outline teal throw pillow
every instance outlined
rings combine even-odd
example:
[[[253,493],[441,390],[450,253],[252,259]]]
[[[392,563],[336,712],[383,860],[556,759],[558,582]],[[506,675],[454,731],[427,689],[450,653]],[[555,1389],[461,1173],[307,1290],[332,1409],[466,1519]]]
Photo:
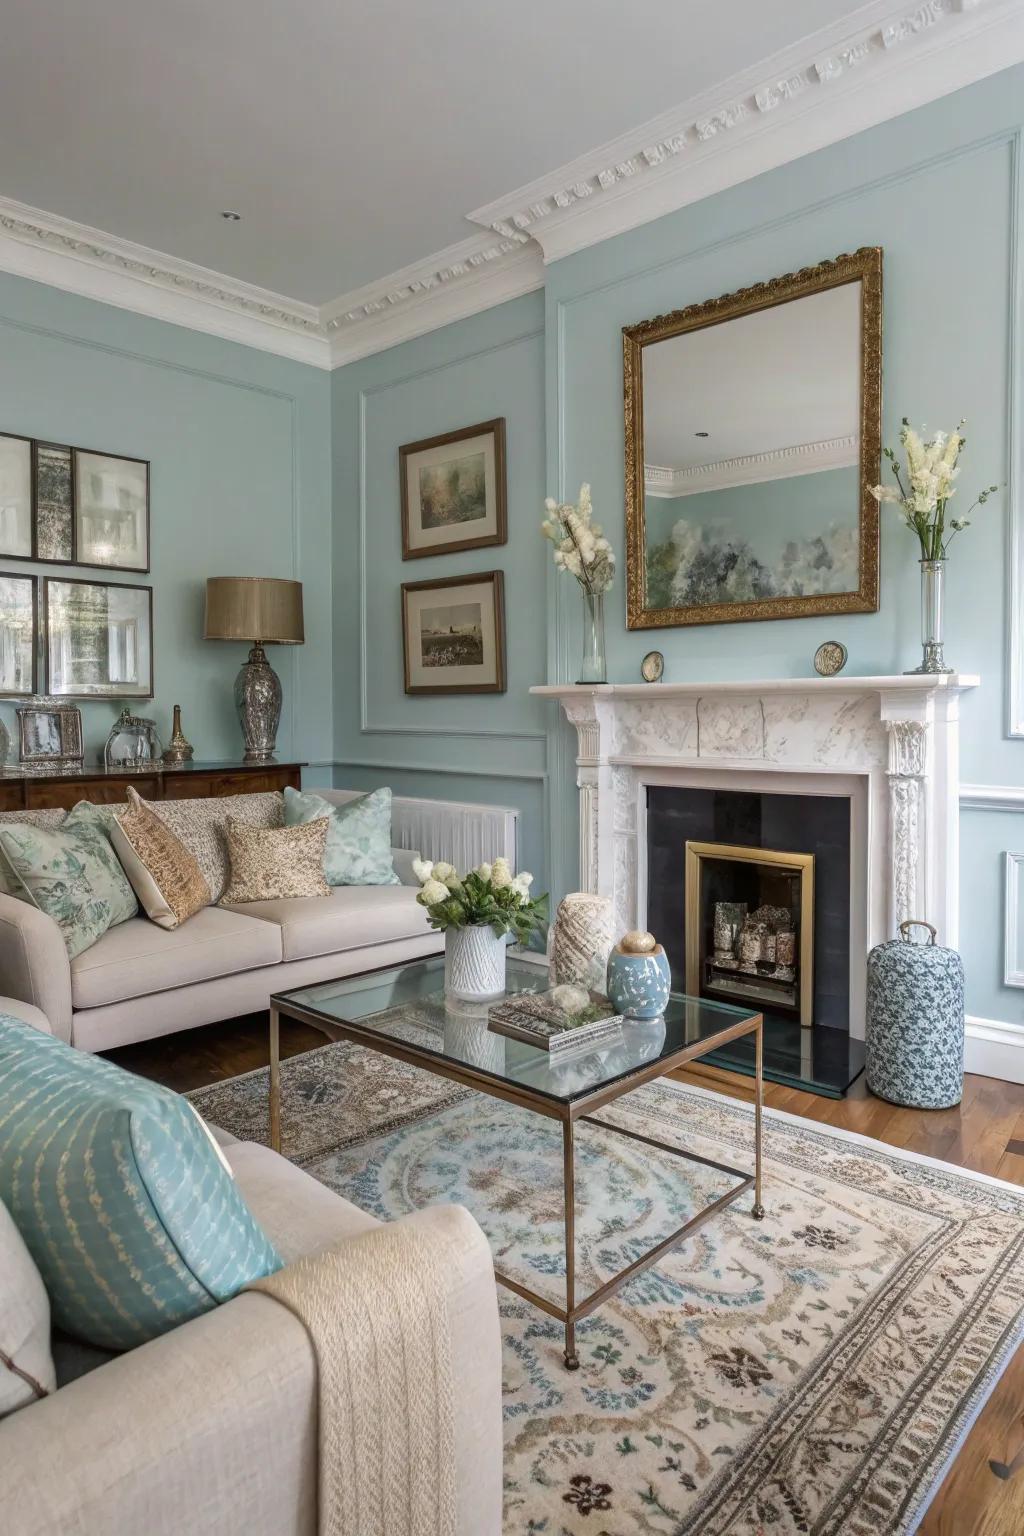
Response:
[[[248,1283],[282,1267],[279,1255],[254,1219],[190,1104],[169,1091],[0,1013],[0,1194],[45,1282],[54,1324],[81,1341],[112,1351],[133,1348],[228,1300]]]
[[[136,896],[112,848],[102,809],[84,801],[75,807],[58,827],[51,828],[15,821],[0,824],[0,862],[9,894],[38,907],[57,921],[71,959],[88,948],[109,928],[136,915],[138,908]]]
[[[391,848],[391,824],[392,794],[390,788],[381,788],[342,805],[335,805],[314,793],[297,791],[289,787],[284,790],[284,814],[286,827],[330,817],[324,857],[324,874],[329,885],[388,885],[401,883],[394,870]]]

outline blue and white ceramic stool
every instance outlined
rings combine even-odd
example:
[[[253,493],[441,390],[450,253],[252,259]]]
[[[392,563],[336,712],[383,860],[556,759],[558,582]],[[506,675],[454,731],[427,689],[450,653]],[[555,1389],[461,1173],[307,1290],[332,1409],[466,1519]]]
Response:
[[[936,930],[930,924],[911,921],[900,924],[900,938],[874,947],[867,959],[866,1081],[870,1091],[897,1105],[927,1109],[949,1108],[961,1102],[963,1088],[965,1023],[963,963],[957,951],[935,945]],[[929,929],[930,937],[926,945],[910,941],[910,930],[916,926]]]
[[[632,931],[626,933],[620,942],[614,946],[609,957],[607,973],[607,994],[618,1012],[630,1018],[645,1020],[656,1018],[664,1012],[670,998],[671,974],[669,962],[664,950],[650,933]]]

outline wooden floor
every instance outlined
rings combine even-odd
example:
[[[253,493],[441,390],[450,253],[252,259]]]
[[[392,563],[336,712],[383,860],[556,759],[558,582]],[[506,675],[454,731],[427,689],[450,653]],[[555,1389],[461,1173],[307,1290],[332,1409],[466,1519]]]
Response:
[[[878,1140],[1024,1185],[1024,1087],[968,1075],[962,1104],[954,1110],[929,1112],[899,1109],[869,1095],[860,1078],[845,1099],[836,1101],[769,1084],[765,1100],[772,1107],[867,1135]],[[1020,1350],[982,1412],[920,1528],[922,1536],[1024,1536],[1024,1349]],[[267,1015],[256,1015],[110,1052],[110,1059],[182,1092],[267,1065]],[[677,1074],[680,1079],[750,1100],[750,1080],[713,1069],[695,1068]],[[323,1037],[307,1027],[282,1019],[281,1055],[293,1055],[323,1044]]]

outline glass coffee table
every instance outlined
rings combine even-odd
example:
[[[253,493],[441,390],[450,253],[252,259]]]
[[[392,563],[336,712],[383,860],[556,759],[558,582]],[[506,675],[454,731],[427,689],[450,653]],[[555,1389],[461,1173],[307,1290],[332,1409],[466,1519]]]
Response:
[[[624,1025],[622,1043],[553,1060],[547,1051],[487,1029],[488,1004],[444,1003],[444,958],[439,956],[273,995],[270,1000],[270,1137],[273,1150],[281,1151],[280,1078],[280,1017],[292,1018],[315,1028],[331,1041],[347,1040],[561,1123],[562,1128],[566,1290],[564,1307],[496,1270],[498,1281],[564,1324],[566,1368],[578,1369],[575,1326],[633,1277],[722,1209],[753,1188],[752,1218],[762,1220],[762,1014],[686,996],[673,996],[662,1021]],[[575,1279],[575,1126],[641,1085],[697,1059],[746,1034],[755,1036],[754,1172],[750,1174],[602,1120],[602,1129],[733,1177],[737,1183],[584,1298],[577,1299]],[[547,989],[547,966],[523,959],[509,958],[506,995]],[[424,1022],[424,1005],[434,1002],[433,1022]]]

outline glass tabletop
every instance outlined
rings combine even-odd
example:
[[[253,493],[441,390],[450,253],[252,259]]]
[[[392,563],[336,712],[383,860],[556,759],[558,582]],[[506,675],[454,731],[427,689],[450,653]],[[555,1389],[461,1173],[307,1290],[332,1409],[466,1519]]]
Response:
[[[430,1058],[466,1066],[483,1075],[557,1102],[567,1104],[699,1043],[711,1044],[737,1023],[756,1019],[757,1011],[674,994],[663,1016],[653,1021],[625,1020],[617,1037],[597,1048],[573,1050],[569,1055],[552,1057],[546,1049],[510,1038],[488,1027],[488,1012],[501,998],[478,1004],[444,998],[444,956],[437,956],[383,970],[305,987],[276,995],[271,1002],[287,1014],[291,1004],[327,1026],[349,1024],[412,1048],[429,1068]],[[546,964],[509,957],[505,996],[546,991],[549,983]]]

